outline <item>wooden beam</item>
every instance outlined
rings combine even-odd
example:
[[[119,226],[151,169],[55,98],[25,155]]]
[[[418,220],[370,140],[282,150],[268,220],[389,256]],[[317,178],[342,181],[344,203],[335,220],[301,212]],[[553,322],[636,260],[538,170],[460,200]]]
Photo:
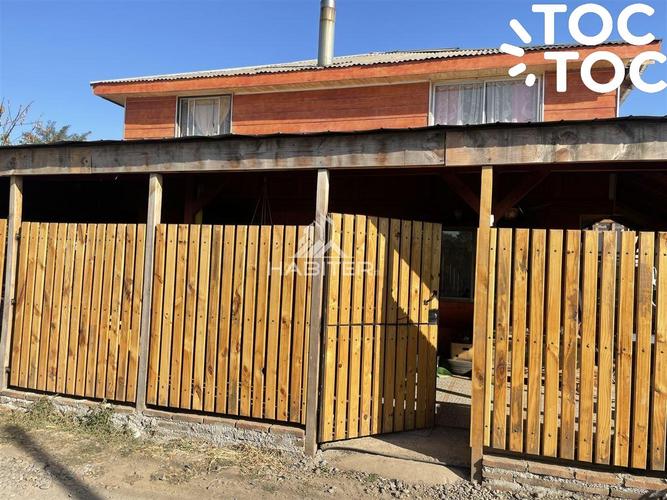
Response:
[[[565,124],[542,124],[500,125],[496,127],[482,128],[448,129],[446,136],[446,166],[481,166],[491,164],[495,166],[525,164],[557,164],[599,162],[619,163],[623,162],[664,161],[667,156],[667,119],[625,119],[590,122],[573,122]]]
[[[511,208],[512,208],[524,198],[550,174],[550,170],[540,170],[540,171],[527,175],[499,202],[494,207],[493,213],[496,223],[504,217]]]
[[[476,195],[469,186],[462,181],[458,174],[450,172],[447,172],[442,175],[445,181],[451,189],[477,213],[479,213],[480,205],[480,201],[479,196]]]
[[[493,167],[486,166],[482,168],[480,197],[479,224],[476,255],[473,333],[473,365],[472,380],[471,435],[471,479],[475,481],[482,481],[482,463],[484,440],[485,380],[490,374],[486,373],[487,312],[488,306],[490,237],[492,221],[491,213],[493,189]]]
[[[396,131],[256,137],[228,136],[205,138],[185,138],[162,140],[125,141],[0,148],[0,177],[15,174],[24,175],[122,173],[159,173],[225,171],[299,170],[361,168],[403,168],[444,166],[444,130],[425,129]]]
[[[137,411],[142,412],[146,409],[146,398],[151,322],[151,312],[153,280],[154,246],[156,227],[161,223],[162,201],[162,176],[158,174],[151,174],[149,181],[149,193],[146,228],[142,305],[140,335],[140,343],[136,407]]]
[[[317,449],[318,419],[320,380],[320,366],[321,338],[324,285],[324,255],[326,243],[326,229],[329,201],[329,174],[327,170],[323,169],[318,171],[317,180],[316,207],[313,242],[312,247],[317,250],[314,256],[313,268],[319,271],[312,276],[310,315],[309,345],[308,358],[308,374],[306,412],[305,453],[313,457]]]
[[[15,298],[16,272],[18,257],[20,230],[22,219],[23,197],[23,179],[19,176],[11,176],[9,190],[9,204],[6,253],[6,265],[4,285],[4,299],[2,315],[2,327],[0,335],[0,391],[8,388],[10,357],[10,341],[12,334]]]

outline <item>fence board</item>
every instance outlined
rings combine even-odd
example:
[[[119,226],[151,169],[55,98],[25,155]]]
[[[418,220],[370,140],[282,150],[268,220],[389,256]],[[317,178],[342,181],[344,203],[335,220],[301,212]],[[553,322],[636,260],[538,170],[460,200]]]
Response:
[[[654,357],[654,369],[652,385],[653,410],[651,424],[651,439],[652,447],[650,464],[652,469],[661,471],[665,470],[665,447],[667,439],[667,233],[662,232],[658,234],[657,249],[657,266],[656,319]]]

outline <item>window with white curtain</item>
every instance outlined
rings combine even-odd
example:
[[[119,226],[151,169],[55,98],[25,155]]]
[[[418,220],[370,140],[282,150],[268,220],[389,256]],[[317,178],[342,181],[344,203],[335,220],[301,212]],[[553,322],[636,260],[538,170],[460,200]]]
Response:
[[[508,80],[439,85],[435,87],[433,109],[434,123],[444,125],[471,125],[485,123],[535,122],[540,121],[541,111],[541,96],[539,83],[530,88],[522,81]]]
[[[179,110],[178,127],[180,136],[208,136],[226,134],[230,133],[231,123],[231,96],[215,96],[213,97],[192,97],[179,99]]]

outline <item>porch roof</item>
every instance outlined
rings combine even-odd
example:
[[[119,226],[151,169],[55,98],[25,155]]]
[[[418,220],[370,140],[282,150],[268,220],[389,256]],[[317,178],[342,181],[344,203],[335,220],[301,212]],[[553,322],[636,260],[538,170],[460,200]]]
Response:
[[[658,164],[667,162],[667,117],[625,117],[612,119],[513,124],[492,124],[469,126],[436,126],[412,129],[387,129],[364,132],[333,132],[309,134],[282,134],[259,136],[228,135],[224,136],[175,138],[152,140],[71,142],[37,145],[0,146],[0,176],[19,175],[155,173],[235,171],[379,168],[414,168],[453,167],[562,165],[597,163],[633,163]]]

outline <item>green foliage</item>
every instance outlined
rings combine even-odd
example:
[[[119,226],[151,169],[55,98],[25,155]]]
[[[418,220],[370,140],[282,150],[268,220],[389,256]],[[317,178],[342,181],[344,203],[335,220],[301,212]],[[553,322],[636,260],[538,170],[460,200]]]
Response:
[[[69,133],[70,125],[66,125],[58,127],[54,121],[49,120],[45,122],[39,121],[34,124],[32,130],[26,131],[21,135],[20,142],[23,144],[34,144],[51,143],[69,141],[85,141],[91,132],[80,133]]]

